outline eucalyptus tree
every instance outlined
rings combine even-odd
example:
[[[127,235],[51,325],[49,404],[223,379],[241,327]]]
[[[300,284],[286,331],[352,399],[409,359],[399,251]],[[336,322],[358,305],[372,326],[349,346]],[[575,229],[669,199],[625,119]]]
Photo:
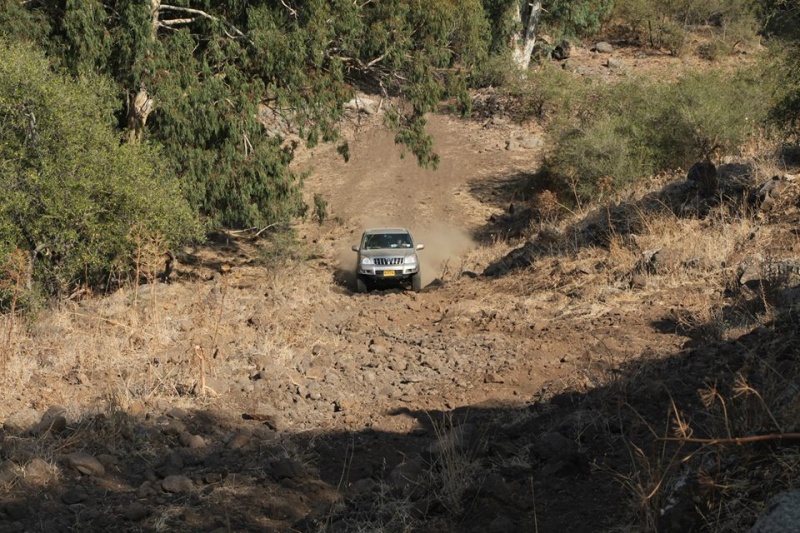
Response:
[[[550,33],[554,36],[569,37],[588,35],[597,32],[610,13],[614,5],[613,0],[483,0],[484,9],[491,22],[492,33],[491,50],[496,54],[510,53],[513,61],[517,68],[523,71],[529,67],[532,52],[540,33]]]
[[[279,117],[284,127],[312,146],[321,141],[336,141],[344,104],[360,88],[381,92],[392,103],[386,116],[397,132],[397,141],[405,144],[421,164],[435,166],[438,161],[424,127],[426,113],[435,109],[443,97],[461,95],[464,106],[467,72],[487,57],[490,31],[480,0],[256,0],[43,0],[25,4],[27,13],[47,32],[41,44],[76,77],[95,72],[107,73],[118,83],[118,126],[136,130],[129,140],[162,145],[165,166],[180,180],[184,194],[210,226],[256,226],[287,219],[302,209],[298,192],[302,180],[289,169],[296,145],[265,125],[265,117]]]

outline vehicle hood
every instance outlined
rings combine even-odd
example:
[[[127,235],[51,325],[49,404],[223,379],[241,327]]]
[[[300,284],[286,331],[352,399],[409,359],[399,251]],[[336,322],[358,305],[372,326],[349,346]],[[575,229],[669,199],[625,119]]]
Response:
[[[401,257],[416,256],[416,250],[412,248],[408,249],[390,248],[384,249],[359,250],[360,256],[372,258],[377,257]]]

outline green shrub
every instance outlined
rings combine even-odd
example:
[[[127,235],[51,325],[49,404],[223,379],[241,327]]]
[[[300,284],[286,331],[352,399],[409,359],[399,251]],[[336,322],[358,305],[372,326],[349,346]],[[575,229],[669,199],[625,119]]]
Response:
[[[709,41],[700,46],[698,52],[701,56],[712,60],[732,53],[739,43],[750,44],[757,40],[758,25],[754,3],[747,0],[684,0],[677,2],[658,0],[619,0],[615,3],[612,17],[617,25],[627,27],[633,38],[655,48],[664,48],[674,55],[679,56],[686,52],[688,32],[702,27],[709,37]]]
[[[661,21],[654,25],[656,29],[651,38],[651,44],[657,48],[665,48],[674,56],[679,57],[683,55],[686,49],[688,34],[684,26],[670,19],[666,19]]]
[[[554,142],[554,148],[543,169],[532,181],[533,189],[551,189],[566,201],[584,202],[616,189],[622,188],[661,170],[684,168],[705,157],[714,157],[735,151],[763,126],[768,107],[766,89],[757,74],[741,72],[730,74],[713,72],[688,76],[669,86],[636,80],[599,88],[581,104],[572,104],[573,113],[569,119],[550,123],[549,132]]]
[[[324,223],[328,216],[328,212],[327,207],[328,203],[321,194],[315,193],[313,198],[314,202],[314,216],[317,220],[320,226]]]
[[[525,76],[510,77],[501,89],[515,104],[516,119],[525,120],[532,118],[557,122],[570,115],[578,113],[578,109],[586,102],[591,86],[590,82],[575,77],[552,63],[546,62],[538,69],[530,72]]]
[[[661,110],[653,126],[656,133],[653,146],[658,167],[664,168],[689,165],[700,158],[734,152],[764,126],[769,103],[769,88],[764,84],[762,76],[755,72],[740,71],[732,73],[712,72],[687,76],[669,88],[664,97],[669,106]]]
[[[129,238],[132,228],[138,227],[164,242],[173,245],[198,236],[198,227],[175,180],[165,170],[160,152],[149,146],[122,144],[114,128],[114,94],[109,83],[99,77],[74,81],[53,73],[46,59],[28,46],[0,43],[0,118],[0,181],[4,184],[0,191],[0,262],[5,262],[10,254],[24,251],[32,260],[32,280],[48,295],[64,295],[79,285],[104,286],[112,273],[125,275],[131,271],[130,256],[133,245]]]

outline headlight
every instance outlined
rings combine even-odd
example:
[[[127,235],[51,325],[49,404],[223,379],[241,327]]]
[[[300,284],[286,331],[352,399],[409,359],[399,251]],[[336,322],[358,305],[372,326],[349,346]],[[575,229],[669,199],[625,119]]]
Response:
[[[362,257],[361,260],[361,264],[364,265],[369,265],[373,264],[373,260],[369,257]]]
[[[410,256],[405,256],[404,261],[405,264],[416,264],[417,260],[417,259],[415,255],[408,255]]]

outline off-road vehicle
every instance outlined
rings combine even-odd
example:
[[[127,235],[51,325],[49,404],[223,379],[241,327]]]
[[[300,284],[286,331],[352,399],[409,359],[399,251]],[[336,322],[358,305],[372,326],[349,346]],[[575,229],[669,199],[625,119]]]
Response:
[[[359,245],[353,245],[352,250],[358,253],[356,269],[356,287],[358,292],[366,292],[373,287],[386,284],[401,284],[410,282],[411,288],[416,292],[421,289],[421,281],[420,266],[417,251],[424,248],[424,244],[415,244],[412,235],[406,228],[376,228],[366,230],[363,234]]]

